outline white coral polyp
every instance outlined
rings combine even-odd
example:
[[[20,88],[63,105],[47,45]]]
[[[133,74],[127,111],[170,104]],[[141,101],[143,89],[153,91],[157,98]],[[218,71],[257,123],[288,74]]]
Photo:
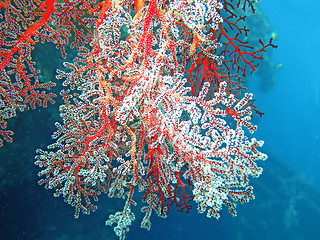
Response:
[[[170,10],[177,13],[181,15],[184,22],[190,29],[202,29],[207,22],[211,19],[213,20],[210,24],[213,29],[217,29],[219,24],[223,22],[222,18],[218,13],[217,9],[222,9],[223,5],[219,1],[215,0],[179,0],[172,3],[170,7]]]

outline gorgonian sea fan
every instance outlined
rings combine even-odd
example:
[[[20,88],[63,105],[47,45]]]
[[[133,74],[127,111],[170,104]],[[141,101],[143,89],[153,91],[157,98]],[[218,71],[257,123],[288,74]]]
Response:
[[[23,93],[34,90],[30,84],[31,79],[37,80],[37,73],[31,60],[32,45],[39,40],[53,42],[66,56],[65,45],[77,48],[78,55],[73,62],[64,62],[65,69],[57,70],[57,79],[62,79],[65,89],[60,92],[65,103],[59,107],[63,123],[56,123],[57,130],[52,136],[56,141],[45,150],[38,149],[35,164],[41,167],[39,183],[55,191],[54,196],[61,196],[76,209],[75,218],[81,213],[88,214],[98,208],[94,203],[103,192],[109,196],[126,199],[123,211],[110,215],[106,225],[116,225],[114,229],[119,239],[124,239],[129,226],[135,218],[132,207],[136,205],[133,192],[138,191],[143,193],[142,201],[144,205],[141,210],[145,214],[141,224],[142,228],[151,229],[150,217],[153,212],[165,218],[171,206],[176,205],[181,212],[189,212],[194,201],[200,213],[206,212],[208,217],[218,218],[222,206],[226,205],[232,215],[236,215],[236,202],[247,202],[254,197],[248,177],[258,177],[263,170],[255,164],[257,160],[265,160],[267,156],[258,150],[264,142],[246,136],[257,129],[250,122],[253,112],[260,113],[253,104],[252,94],[246,93],[243,84],[246,75],[255,70],[267,47],[274,46],[271,42],[256,49],[243,40],[249,30],[242,24],[245,17],[236,15],[251,8],[254,12],[254,3],[250,0],[185,0],[85,1],[60,1],[48,0],[44,2],[29,2],[38,12],[39,18],[31,19],[28,14],[20,17],[27,30],[19,29],[20,38],[7,42],[1,54],[1,75],[7,84],[11,82],[10,73],[19,76],[21,88],[12,88],[23,103]],[[15,15],[20,2],[14,0],[14,4],[0,3],[6,13]],[[51,101],[51,95],[34,91],[35,103],[43,103],[36,100]],[[16,49],[27,49],[24,54]],[[37,86],[49,89],[52,86]],[[22,86],[27,86],[28,90],[24,91]],[[2,121],[7,119],[2,113]],[[6,101],[12,99],[5,95]]]

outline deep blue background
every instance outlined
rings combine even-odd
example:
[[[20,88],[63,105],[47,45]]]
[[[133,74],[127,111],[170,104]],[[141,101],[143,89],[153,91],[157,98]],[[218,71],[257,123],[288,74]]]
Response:
[[[269,154],[274,155],[289,164],[295,169],[304,173],[306,177],[319,187],[320,179],[320,158],[319,154],[320,146],[320,69],[319,54],[320,22],[319,17],[320,1],[316,0],[262,0],[260,5],[267,16],[277,36],[276,42],[279,46],[277,50],[273,52],[273,56],[274,62],[284,65],[275,75],[275,86],[273,91],[263,95],[259,95],[255,94],[259,105],[267,113],[259,125],[258,135],[265,140],[265,147]]]

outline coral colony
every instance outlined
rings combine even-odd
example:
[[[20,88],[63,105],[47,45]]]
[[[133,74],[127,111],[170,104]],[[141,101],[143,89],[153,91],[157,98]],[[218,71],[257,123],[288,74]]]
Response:
[[[96,202],[103,192],[111,198],[125,198],[123,210],[110,215],[105,225],[114,226],[115,234],[123,240],[135,216],[132,210],[136,205],[135,192],[142,192],[142,228],[151,229],[150,217],[152,213],[165,218],[173,205],[181,212],[189,212],[192,205],[197,205],[199,214],[206,212],[208,217],[220,218],[219,212],[225,204],[232,215],[236,215],[236,202],[244,203],[254,198],[253,187],[249,185],[249,177],[258,177],[263,170],[255,164],[257,160],[264,160],[268,157],[258,150],[264,143],[248,136],[258,128],[250,123],[252,114],[263,114],[256,109],[251,93],[247,93],[243,83],[246,75],[254,71],[267,47],[275,47],[271,41],[266,45],[260,40],[259,47],[254,47],[244,40],[249,32],[245,24],[246,14],[255,12],[253,0],[55,0],[1,0],[0,5],[1,12],[0,91],[0,146],[5,141],[12,142],[13,131],[6,129],[7,120],[16,116],[16,112],[39,106],[46,107],[48,102],[54,103],[55,94],[49,91],[55,84],[51,82],[43,83],[38,79],[40,73],[31,57],[35,44],[49,42],[55,44],[65,58],[68,47],[76,49],[78,54],[72,62],[64,62],[64,70],[57,70],[57,80],[62,79],[64,88],[60,94],[65,102],[60,107],[61,122],[56,123],[57,131],[51,136],[56,141],[45,150],[38,149],[35,164],[41,168],[39,184],[54,191],[54,197],[62,196],[64,200],[75,208],[75,217],[78,218],[80,213],[89,214],[97,209]]]

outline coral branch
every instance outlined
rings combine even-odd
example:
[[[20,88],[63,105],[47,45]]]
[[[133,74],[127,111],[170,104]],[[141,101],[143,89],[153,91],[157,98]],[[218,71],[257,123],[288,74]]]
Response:
[[[115,225],[114,230],[119,239],[124,239],[135,217],[131,209],[136,206],[134,195],[136,190],[143,193],[142,201],[144,205],[141,210],[145,214],[140,227],[151,229],[150,216],[154,212],[161,217],[166,217],[171,207],[176,206],[179,212],[191,212],[194,201],[200,214],[206,212],[208,217],[220,218],[220,209],[226,206],[232,215],[236,215],[236,202],[245,203],[254,198],[250,178],[259,176],[263,170],[257,166],[257,160],[264,160],[268,157],[258,150],[264,143],[246,135],[255,132],[257,127],[250,122],[254,111],[260,113],[254,105],[253,94],[247,93],[243,84],[248,73],[255,71],[267,48],[274,47],[272,40],[266,45],[260,40],[260,48],[253,47],[245,38],[250,32],[244,24],[246,10],[255,11],[253,0],[165,0],[97,1],[63,1],[47,0],[43,2],[28,0],[32,10],[21,8],[20,0],[0,3],[7,20],[1,27],[0,100],[0,137],[11,143],[13,131],[5,130],[7,119],[16,116],[16,111],[39,106],[46,107],[48,102],[54,103],[54,93],[46,93],[56,84],[40,82],[38,71],[31,57],[34,44],[45,41],[54,43],[66,58],[66,47],[74,48],[78,54],[73,61],[64,63],[64,70],[57,70],[57,78],[65,88],[60,93],[64,102],[59,109],[63,122],[56,124],[57,130],[51,137],[56,141],[45,150],[38,149],[35,164],[41,168],[39,184],[54,191],[54,197],[62,196],[64,200],[75,208],[75,218],[79,217],[80,213],[89,214],[97,209],[96,203],[101,194],[126,199],[123,210],[109,216],[106,225]],[[15,15],[19,19],[17,24],[14,20]],[[0,147],[4,141],[0,138]]]

